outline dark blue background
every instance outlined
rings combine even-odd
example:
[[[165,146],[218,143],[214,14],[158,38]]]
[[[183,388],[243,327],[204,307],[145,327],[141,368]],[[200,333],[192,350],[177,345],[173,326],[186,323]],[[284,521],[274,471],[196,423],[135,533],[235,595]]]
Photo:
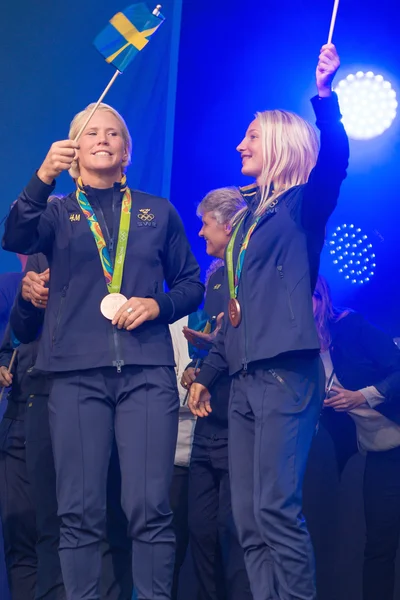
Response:
[[[228,3],[217,0],[203,0],[199,3],[184,0],[177,100],[172,196],[189,225],[195,250],[199,257],[204,256],[203,243],[195,238],[198,225],[192,218],[195,205],[207,191],[215,187],[249,182],[241,177],[239,155],[235,150],[255,112],[263,109],[282,108],[291,110],[314,122],[309,98],[315,94],[314,72],[321,45],[327,41],[333,0],[281,0],[234,2]],[[400,335],[400,289],[398,276],[400,207],[399,186],[400,156],[400,120],[398,116],[391,128],[379,138],[363,142],[351,141],[351,160],[348,178],[343,187],[338,207],[329,224],[329,231],[339,223],[354,222],[372,236],[376,248],[377,262],[376,275],[366,287],[354,287],[347,283],[333,270],[328,254],[323,256],[322,270],[330,278],[337,300],[362,310],[368,316],[394,334]],[[400,96],[400,50],[396,4],[394,0],[383,0],[379,2],[341,0],[334,40],[341,57],[342,67],[337,80],[360,69],[381,73],[391,81]],[[385,239],[382,243],[374,233],[375,229]]]
[[[195,207],[205,193],[216,187],[248,182],[240,175],[240,159],[235,149],[255,111],[279,107],[295,111],[313,121],[309,98],[315,93],[314,72],[319,50],[327,38],[333,1],[290,0],[261,3],[254,0],[227,2],[220,0],[183,0],[182,22],[174,135],[172,140],[176,56],[171,49],[171,36],[177,46],[181,0],[165,0],[163,8],[167,21],[152,42],[115,85],[106,100],[125,115],[134,139],[133,164],[128,173],[131,186],[170,196],[183,216],[194,249],[204,269],[209,265],[202,241],[197,238],[199,223],[194,216]],[[3,214],[45,155],[51,142],[66,136],[71,117],[90,101],[96,100],[113,72],[90,43],[112,15],[125,6],[110,0],[71,0],[67,5],[41,0],[40,5],[23,0],[16,0],[3,9],[0,30],[3,51],[0,58],[1,104],[0,184],[2,192],[0,204]],[[398,184],[400,159],[400,122],[398,116],[391,129],[380,137],[366,142],[351,142],[351,161],[348,178],[343,187],[339,205],[330,222],[329,229],[344,222],[353,222],[373,237],[377,256],[376,276],[366,287],[355,287],[345,283],[334,270],[328,255],[323,257],[323,271],[331,280],[337,300],[357,308],[394,334],[400,334],[400,288],[397,275],[397,265],[400,249],[398,230],[400,211]],[[378,3],[341,0],[334,38],[342,59],[341,77],[360,68],[381,73],[391,80],[399,95],[400,57],[395,0],[382,0]],[[16,259],[1,251],[0,271],[19,268]],[[63,175],[57,191],[71,191],[71,181]],[[169,190],[172,141],[174,145],[171,194]]]

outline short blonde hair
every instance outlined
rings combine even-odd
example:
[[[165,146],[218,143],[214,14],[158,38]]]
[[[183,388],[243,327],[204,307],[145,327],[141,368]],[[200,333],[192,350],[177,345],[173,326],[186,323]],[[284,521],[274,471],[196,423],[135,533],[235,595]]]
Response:
[[[272,110],[268,111],[257,112],[255,116],[260,125],[263,156],[263,169],[260,182],[261,196],[260,203],[255,214],[260,216],[281,193],[294,186],[306,183],[312,170],[316,163],[318,154],[319,146],[318,138],[314,129],[308,122],[294,113],[282,110]]]
[[[132,140],[128,128],[124,119],[114,108],[109,105],[101,102],[97,111],[108,111],[117,119],[121,127],[122,136],[126,146],[127,156],[126,160],[122,163],[123,171],[127,168],[131,162]],[[76,114],[70,125],[69,134],[69,139],[75,139],[82,125],[95,105],[95,103],[91,103],[82,111]],[[80,175],[79,165],[78,161],[75,160],[69,172],[73,179],[77,179]]]

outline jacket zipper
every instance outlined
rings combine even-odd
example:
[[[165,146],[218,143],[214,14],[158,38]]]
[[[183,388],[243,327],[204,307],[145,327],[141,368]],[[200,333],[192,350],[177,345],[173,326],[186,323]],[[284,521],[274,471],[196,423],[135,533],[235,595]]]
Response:
[[[117,223],[116,207],[117,199],[119,199],[120,191],[114,188],[113,193],[113,201],[112,205],[113,219],[113,237],[109,236],[109,249],[111,256],[112,264],[115,265],[114,241],[116,233],[119,229],[119,223]],[[119,331],[116,326],[112,326],[113,328],[113,337],[115,353],[115,359],[113,362],[113,366],[115,366],[118,373],[121,373],[121,369],[124,364],[124,362],[121,357],[120,350]],[[122,211],[122,205],[121,208]]]
[[[241,306],[243,322],[244,340],[244,356],[242,360],[242,367],[244,372],[247,373],[248,367],[248,356],[247,333],[246,313],[245,309],[246,303],[244,302]],[[243,281],[245,274],[245,270],[243,267],[241,276],[242,282],[242,289],[245,289]],[[242,233],[242,240],[243,238],[243,231]]]
[[[58,331],[59,326],[61,318],[63,306],[65,299],[66,294],[68,287],[69,286],[65,286],[62,288],[61,295],[61,299],[57,316],[56,324],[54,329],[53,332],[52,341],[52,345],[54,345]]]
[[[99,218],[98,218],[103,233],[108,239],[108,249],[110,254],[110,258],[113,265],[115,264],[115,235],[119,227],[119,223],[117,222],[116,205],[120,195],[120,191],[114,187],[113,194],[112,208],[113,218],[113,236],[111,236],[105,220],[103,212],[99,204],[98,208],[99,214]],[[120,353],[119,335],[117,327],[112,325],[113,331],[113,341],[115,353],[115,360],[111,363],[117,368],[117,372],[121,374],[121,368],[124,364],[124,362],[121,358]]]
[[[277,268],[280,278],[282,281],[284,283],[287,297],[289,311],[290,311],[291,320],[295,320],[295,317],[292,304],[288,287],[284,278],[284,274],[283,267],[282,265],[278,265]]]

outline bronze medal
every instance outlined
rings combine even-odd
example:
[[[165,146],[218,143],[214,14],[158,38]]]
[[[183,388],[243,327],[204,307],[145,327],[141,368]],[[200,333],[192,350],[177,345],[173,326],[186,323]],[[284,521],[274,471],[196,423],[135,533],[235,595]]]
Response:
[[[235,298],[231,298],[229,302],[228,309],[229,318],[231,323],[234,328],[238,327],[241,322],[241,309],[239,301]]]
[[[111,293],[104,297],[100,305],[100,310],[104,317],[112,321],[115,315],[120,308],[127,302],[127,298],[123,295],[119,293]]]

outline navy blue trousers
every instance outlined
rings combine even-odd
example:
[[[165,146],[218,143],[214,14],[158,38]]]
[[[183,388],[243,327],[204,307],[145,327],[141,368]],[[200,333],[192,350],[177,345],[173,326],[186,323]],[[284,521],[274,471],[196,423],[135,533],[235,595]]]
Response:
[[[56,478],[50,433],[47,395],[31,395],[28,401],[26,416],[26,465],[36,516],[37,540],[36,546],[37,566],[35,600],[65,600],[66,596],[62,575],[58,549],[60,537],[60,519],[57,513]],[[108,475],[107,500],[107,541],[103,541],[102,561],[101,596],[104,600],[132,600],[131,544],[127,534],[127,521],[120,504],[121,487],[118,455],[114,444]]]
[[[36,517],[37,535],[36,551],[37,557],[37,582],[35,598],[39,600],[65,600],[65,594],[58,554],[58,547],[60,523],[57,514],[57,504],[55,490],[55,472],[50,437],[48,411],[48,395],[36,395],[30,397],[28,401],[26,419],[26,465]]]
[[[366,460],[364,479],[364,504],[366,524],[366,543],[364,556],[363,577],[363,600],[393,600],[395,588],[395,567],[400,535],[400,447],[384,452],[368,452]]]
[[[319,357],[304,357],[294,356],[272,360],[268,363],[250,365],[249,370],[233,377],[229,413],[229,459],[233,513],[240,541],[245,553],[245,560],[254,600],[316,600],[314,556],[310,539],[302,512],[302,486],[309,450],[321,410],[324,391],[324,372]]]
[[[101,545],[106,525],[107,474],[115,434],[120,463],[122,488],[121,502],[128,521],[128,533],[132,541],[132,571],[138,600],[169,600],[173,576],[175,543],[169,497],[177,435],[179,402],[174,368],[166,367],[123,367],[121,374],[112,368],[106,368],[55,374],[49,404],[50,424],[56,472],[58,512],[61,519],[60,546],[61,567],[68,600],[100,600]]]
[[[33,600],[35,597],[37,562],[35,547],[37,538],[34,507],[31,487],[28,480],[25,457],[25,404],[10,403],[0,424],[0,504],[3,532],[5,557],[9,588],[12,600]]]
[[[252,600],[251,592],[244,562],[244,554],[239,542],[232,514],[228,460],[228,440],[217,436],[207,437],[195,434],[191,458],[189,481],[189,526],[191,547],[195,571],[198,579],[200,592],[197,600]]]

